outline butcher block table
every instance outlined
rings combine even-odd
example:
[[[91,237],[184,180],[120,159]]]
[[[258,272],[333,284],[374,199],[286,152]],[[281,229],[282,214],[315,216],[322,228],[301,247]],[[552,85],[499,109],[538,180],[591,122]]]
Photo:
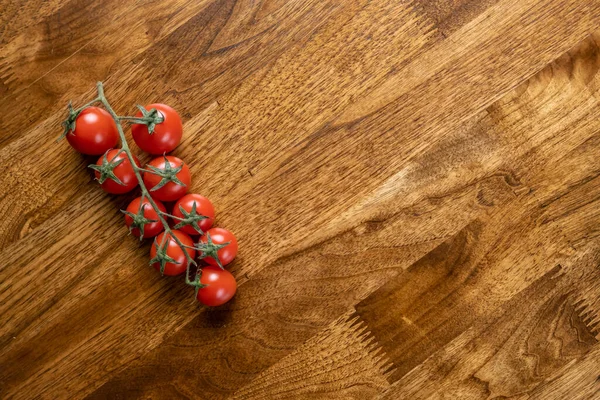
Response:
[[[280,0],[44,1],[0,0],[0,28],[0,399],[600,399],[600,0]],[[57,143],[69,99],[78,107],[95,97],[96,81],[103,81],[107,98],[119,115],[133,115],[136,104],[165,103],[175,108],[183,119],[184,139],[172,154],[188,162],[193,178],[191,190],[211,198],[217,211],[216,224],[237,234],[240,254],[228,268],[238,280],[237,296],[223,307],[200,306],[182,277],[164,277],[148,264],[150,244],[127,234],[121,211],[138,193],[116,196],[103,193],[86,166],[97,159],[80,155],[64,141]],[[151,160],[129,141],[143,163]]]

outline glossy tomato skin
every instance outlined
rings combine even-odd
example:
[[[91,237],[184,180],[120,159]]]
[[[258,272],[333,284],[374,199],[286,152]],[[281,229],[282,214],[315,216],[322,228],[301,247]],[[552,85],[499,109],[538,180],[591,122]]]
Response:
[[[181,206],[188,214],[192,209],[195,202],[196,206],[196,213],[207,217],[209,217],[198,222],[198,225],[203,232],[207,231],[212,227],[214,220],[215,212],[213,204],[211,203],[209,199],[199,194],[192,194],[194,193],[185,195],[174,204],[172,214],[179,218],[183,218],[184,216],[180,208]],[[180,230],[190,235],[197,235],[201,234],[192,225],[187,225],[180,228]],[[173,223],[177,224],[180,220],[174,219]]]
[[[144,207],[143,214],[146,219],[150,220],[154,220],[157,222],[150,222],[144,225],[144,233],[143,238],[149,238],[157,235],[164,230],[164,228],[158,217],[157,213],[151,205],[148,199],[144,199],[143,206]],[[137,214],[139,210],[141,201],[141,197],[138,197],[131,202],[126,209],[126,211]],[[166,212],[166,208],[163,203],[158,200],[154,200],[160,211]],[[129,228],[133,222],[133,219],[129,216],[125,214],[125,223]],[[140,228],[133,228],[130,233],[138,238],[140,235]]]
[[[143,180],[151,196],[155,199],[168,202],[178,200],[186,194],[191,184],[191,176],[188,166],[179,158],[172,156],[161,156],[150,161],[149,165],[164,170],[165,168],[165,158],[173,169],[183,165],[182,169],[176,176],[185,186],[180,185],[174,182],[169,182],[162,187],[152,192],[153,187],[160,183],[162,179],[159,175],[151,172],[144,172],[143,176]]]
[[[230,272],[226,270],[222,270],[218,267],[210,266],[206,266],[202,271],[200,282],[206,286],[198,290],[197,299],[199,301],[203,304],[212,307],[221,305],[227,302],[235,295],[237,288],[236,280]]]
[[[171,236],[169,234],[168,241],[167,255],[175,260],[175,263],[168,262],[165,266],[164,275],[170,276],[174,276],[182,274],[186,271],[187,267],[186,257],[183,251]],[[193,246],[193,241],[189,235],[177,230],[173,230],[172,234],[176,236],[185,246]],[[151,248],[150,253],[151,260],[155,257],[157,251],[156,244],[161,245],[165,232],[161,232],[156,238]],[[195,250],[186,247],[186,250],[192,259],[195,257]],[[156,270],[160,271],[160,263],[154,263],[153,265]]]
[[[164,117],[164,122],[155,125],[153,133],[149,133],[147,125],[141,124],[133,124],[131,129],[133,138],[137,145],[144,151],[154,155],[164,154],[170,152],[178,146],[181,140],[183,131],[181,118],[175,110],[169,106],[164,104],[150,104],[144,107],[149,111],[154,108]],[[135,117],[143,117],[140,110]]]
[[[211,241],[215,244],[222,244],[230,242],[230,244],[218,250],[217,255],[223,266],[224,266],[232,262],[236,256],[238,251],[238,245],[236,237],[229,230],[222,228],[211,228],[200,238],[199,242],[206,243],[208,242],[207,234],[211,236]],[[212,266],[218,266],[218,264],[213,257],[207,257],[202,259],[208,264]]]
[[[107,160],[110,162],[115,162],[123,158],[123,161],[113,169],[114,174],[119,178],[124,185],[122,185],[110,178],[107,179],[100,185],[105,192],[113,194],[124,194],[134,189],[138,185],[138,181],[132,166],[125,152],[120,149],[112,149],[107,152]],[[101,156],[95,165],[102,165],[104,156]],[[134,155],[133,157],[138,167],[140,167],[139,161]],[[96,180],[100,178],[100,173],[95,171]]]
[[[89,155],[99,155],[103,154],[108,150],[116,146],[119,140],[119,136],[116,125],[114,121],[108,112],[101,108],[92,106],[84,109],[78,116],[75,121],[75,130],[70,132],[66,136],[69,143],[77,152]]]

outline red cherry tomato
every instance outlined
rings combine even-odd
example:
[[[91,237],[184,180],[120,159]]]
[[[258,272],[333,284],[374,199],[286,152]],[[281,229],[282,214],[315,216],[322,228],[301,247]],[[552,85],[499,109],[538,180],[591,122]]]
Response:
[[[203,251],[200,252],[199,257],[204,260],[208,264],[214,266],[219,266],[220,261],[221,267],[231,263],[237,254],[238,248],[238,244],[234,235],[228,230],[221,228],[211,228],[199,239],[199,244],[203,243],[205,245]],[[214,258],[218,256],[219,262]]]
[[[99,155],[104,153],[111,148],[116,147],[119,137],[116,125],[110,114],[103,109],[91,106],[84,109],[77,117],[75,121],[75,129],[66,135],[69,144],[78,152],[89,155]]]
[[[235,279],[229,271],[220,269],[219,267],[209,266],[202,269],[200,282],[206,286],[198,290],[197,296],[197,300],[208,306],[219,306],[227,302],[235,295],[237,288],[237,284]]]
[[[160,115],[165,119],[161,123],[154,125],[153,133],[149,133],[148,126],[143,124],[132,124],[132,136],[137,145],[144,151],[155,155],[167,153],[176,148],[180,142],[182,137],[182,122],[180,117],[176,111],[168,105],[162,104],[151,104],[144,107],[148,112],[153,108],[157,110]],[[140,110],[135,116],[139,118],[143,116]]]
[[[172,214],[180,219],[173,219],[173,223],[181,225],[176,228],[190,235],[198,235],[204,233],[212,227],[214,220],[215,210],[210,200],[203,196],[198,194],[187,194],[177,201],[173,207]],[[200,233],[193,225],[194,221],[200,229]]]
[[[176,242],[170,234],[165,243],[166,250],[160,252],[176,261],[174,262],[169,262],[163,261],[164,265],[164,269],[163,274],[169,276],[174,276],[179,275],[185,272],[187,267],[187,263],[185,255],[182,249]],[[162,243],[165,232],[163,232],[157,236],[151,248],[150,252],[151,262],[155,269],[159,271],[161,270],[161,257],[164,261],[164,256],[156,255],[159,253],[158,248],[163,249]],[[194,244],[190,236],[178,230],[175,230],[171,233],[178,238],[183,244],[190,247]],[[186,248],[186,250],[192,259],[195,255],[195,249]]]
[[[113,194],[121,194],[129,192],[139,184],[133,168],[125,152],[120,149],[111,149],[97,160],[96,167],[92,166],[95,170],[95,176],[97,180],[102,181],[101,186],[105,192]],[[134,155],[134,159],[138,167],[141,165]],[[118,183],[117,178],[122,184]]]
[[[143,238],[149,238],[158,235],[164,228],[158,217],[157,213],[151,205],[148,199],[145,198],[143,204],[142,203],[143,210],[140,210],[141,197],[138,197],[130,202],[126,210],[125,217],[125,222],[132,235],[139,237],[140,235],[140,231],[139,226],[143,226]],[[161,212],[166,212],[166,209],[163,203],[158,200],[154,200],[154,201]],[[131,217],[132,213],[135,217]],[[148,221],[156,221],[154,222],[146,222]],[[136,223],[134,224],[134,218]]]
[[[188,190],[191,184],[191,178],[189,168],[181,159],[171,156],[162,156],[154,159],[148,164],[148,168],[154,172],[144,172],[143,179],[145,185],[149,191],[150,195],[154,198],[163,201],[175,201],[183,197]],[[181,166],[180,172],[175,173]],[[157,185],[158,189],[154,190]]]

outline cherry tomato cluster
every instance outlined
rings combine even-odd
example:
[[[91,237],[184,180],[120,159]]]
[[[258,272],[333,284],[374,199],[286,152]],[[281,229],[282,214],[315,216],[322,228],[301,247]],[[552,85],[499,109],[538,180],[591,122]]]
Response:
[[[142,194],[130,202],[123,212],[126,225],[132,235],[142,239],[155,238],[150,250],[150,264],[163,275],[174,276],[185,274],[186,282],[196,288],[196,297],[202,303],[209,306],[218,306],[230,300],[235,294],[237,287],[236,280],[230,272],[224,269],[236,257],[238,246],[235,236],[226,229],[214,227],[215,210],[210,200],[202,195],[188,192],[192,182],[188,166],[183,160],[166,154],[179,146],[183,132],[181,119],[175,109],[163,104],[151,104],[145,107],[138,106],[140,110],[134,117],[117,117],[104,97],[101,83],[99,83],[99,100],[108,110],[90,105],[75,111],[69,104],[69,116],[63,124],[68,142],[76,150],[87,155],[101,155],[95,164],[90,165],[102,189],[107,193],[120,194],[129,192],[140,185]],[[143,169],[137,158],[130,152],[120,125],[120,121],[130,121],[133,140],[141,150],[159,156],[153,159]],[[202,263],[193,281],[189,279],[189,265],[197,259]],[[122,149],[115,148],[120,138],[122,142]]]

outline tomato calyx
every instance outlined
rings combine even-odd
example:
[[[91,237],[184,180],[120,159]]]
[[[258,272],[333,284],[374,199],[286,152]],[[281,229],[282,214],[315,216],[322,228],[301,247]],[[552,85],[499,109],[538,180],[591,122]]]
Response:
[[[202,272],[201,270],[198,270],[193,281],[187,281],[186,283],[191,286],[194,287],[195,291],[195,296],[197,297],[199,290],[203,288],[209,286],[200,282],[201,278]]]
[[[201,214],[198,214],[196,208],[197,208],[195,200],[189,213],[186,211],[182,205],[179,205],[179,209],[183,216],[184,217],[179,219],[180,222],[174,226],[174,229],[179,229],[185,226],[190,225],[201,235],[205,233],[200,227],[198,223],[199,222],[206,219],[209,219],[209,217]]]
[[[178,185],[185,187],[187,186],[184,183],[180,181],[177,175],[183,168],[184,164],[181,164],[180,166],[173,168],[165,155],[163,155],[164,159],[164,169],[157,168],[151,165],[146,165],[152,172],[152,173],[161,177],[161,181],[156,185],[150,189],[151,192],[160,189],[168,183],[173,182]]]
[[[135,228],[139,229],[140,234],[139,239],[141,242],[144,238],[144,229],[145,225],[151,223],[158,222],[158,220],[149,219],[145,217],[145,203],[142,201],[138,210],[137,214],[124,210],[119,210],[123,213],[128,216],[133,220],[129,228],[130,235]]]
[[[108,151],[104,153],[101,165],[93,164],[88,165],[88,167],[100,173],[100,177],[97,179],[100,184],[103,184],[107,179],[111,179],[120,185],[124,185],[124,183],[115,175],[114,170],[120,164],[125,161],[125,158],[121,158],[118,160],[114,161],[114,158],[116,158],[122,153],[120,152],[109,162],[107,158]]]
[[[148,132],[151,136],[154,132],[155,126],[160,123],[164,122],[164,118],[160,112],[155,108],[149,109],[151,110],[146,110],[143,106],[138,104],[137,107],[142,113],[142,119],[138,120],[139,123],[147,125]]]
[[[167,263],[177,263],[177,261],[168,255],[167,252],[171,238],[169,236],[166,241],[165,239],[162,247],[159,245],[155,237],[154,242],[156,249],[156,253],[155,257],[150,260],[150,264],[151,266],[156,263],[160,263],[160,271],[161,275],[164,275],[164,271]]]
[[[218,251],[223,248],[229,245],[232,242],[227,242],[220,244],[215,244],[212,239],[209,233],[206,234],[207,239],[207,243],[202,242],[198,242],[194,248],[199,252],[198,258],[203,259],[209,257],[213,258],[221,269],[225,269],[221,262],[218,255]]]
[[[83,109],[77,110],[74,109],[70,100],[67,107],[68,111],[67,118],[63,121],[61,125],[63,126],[64,130],[62,134],[57,141],[59,141],[66,137],[70,133],[74,132],[76,128],[76,120],[79,115]]]

